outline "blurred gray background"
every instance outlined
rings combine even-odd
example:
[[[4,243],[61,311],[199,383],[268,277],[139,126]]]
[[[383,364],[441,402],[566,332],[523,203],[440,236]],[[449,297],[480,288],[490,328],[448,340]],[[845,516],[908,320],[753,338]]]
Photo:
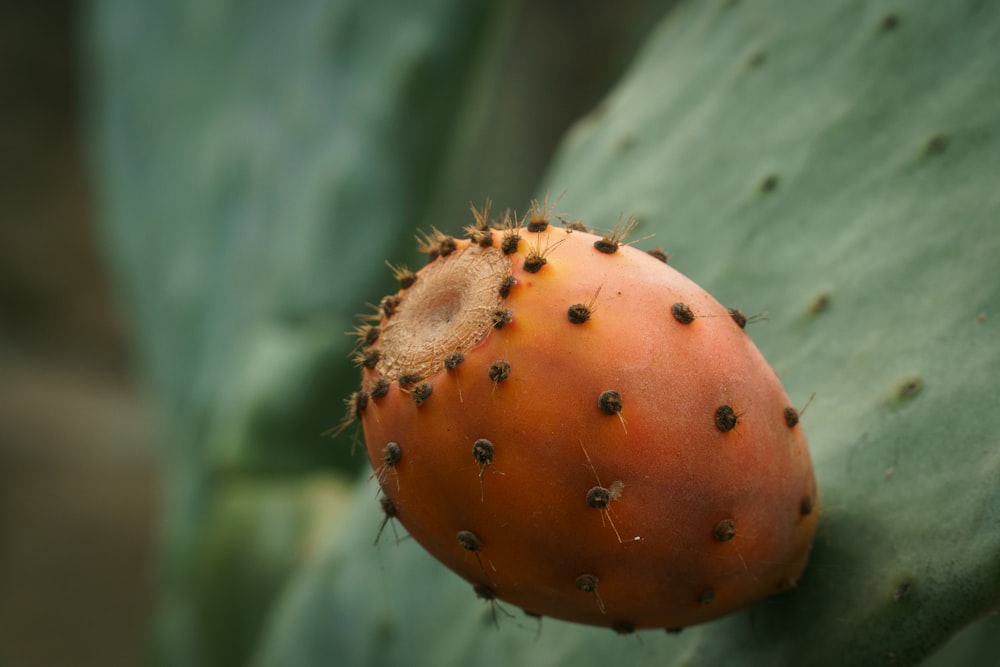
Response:
[[[108,281],[92,231],[92,216],[79,127],[76,41],[77,3],[61,0],[42,3],[14,0],[0,4],[0,170],[0,486],[0,663],[7,665],[126,665],[138,662],[153,595],[151,563],[157,513],[158,481],[151,434],[129,362],[127,328],[117,314]]]

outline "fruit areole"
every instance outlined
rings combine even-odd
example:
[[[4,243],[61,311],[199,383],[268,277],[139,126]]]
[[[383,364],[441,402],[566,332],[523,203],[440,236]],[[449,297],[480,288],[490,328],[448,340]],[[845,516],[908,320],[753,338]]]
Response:
[[[747,333],[744,313],[728,308],[667,264],[661,251],[644,252],[622,242],[634,224],[629,219],[605,237],[586,232],[580,223],[555,224],[537,204],[522,221],[509,215],[491,225],[487,208],[477,212],[464,241],[434,233],[421,242],[431,261],[417,273],[396,267],[401,290],[384,298],[371,322],[358,329],[362,386],[349,400],[348,421],[360,419],[385,510],[437,559],[473,584],[477,596],[513,603],[528,613],[630,631],[643,628],[679,628],[710,620],[795,585],[806,565],[819,514],[816,483],[798,412]]]

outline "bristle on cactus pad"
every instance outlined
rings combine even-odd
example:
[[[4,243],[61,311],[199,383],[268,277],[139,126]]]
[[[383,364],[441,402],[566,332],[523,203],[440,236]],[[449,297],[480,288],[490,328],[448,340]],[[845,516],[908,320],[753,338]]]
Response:
[[[554,225],[519,226],[509,222],[498,229],[476,228],[474,240],[447,240],[448,252],[429,252],[430,262],[380,311],[376,337],[367,328],[361,333],[362,385],[348,415],[361,420],[375,476],[400,523],[434,556],[481,591],[533,614],[619,629],[678,628],[704,622],[791,587],[804,571],[817,522],[819,498],[802,425],[777,377],[728,308],[657,257],[622,243],[622,232],[602,236]]]

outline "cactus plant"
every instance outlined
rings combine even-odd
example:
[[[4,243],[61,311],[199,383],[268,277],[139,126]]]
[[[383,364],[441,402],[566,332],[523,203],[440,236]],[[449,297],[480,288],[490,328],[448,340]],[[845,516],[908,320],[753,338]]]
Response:
[[[998,10],[974,2],[908,4],[906,10],[880,3],[803,4],[774,2],[688,3],[667,18],[627,78],[609,99],[571,133],[546,181],[545,190],[566,193],[561,206],[588,220],[614,221],[623,211],[637,214],[641,233],[655,231],[677,265],[723,301],[768,314],[754,336],[793,396],[817,395],[805,419],[825,500],[811,562],[797,591],[674,637],[645,634],[642,644],[545,619],[537,642],[530,622],[514,618],[499,633],[490,628],[490,609],[409,543],[381,544],[378,561],[362,564],[381,513],[368,490],[329,552],[291,588],[260,656],[263,665],[284,652],[330,650],[347,645],[340,621],[353,638],[346,653],[362,664],[417,662],[596,664],[613,658],[669,664],[916,664],[1000,602],[1000,530],[1000,454],[995,445],[1000,287],[992,260],[1000,249],[1000,203],[994,185],[1000,93],[992,77],[999,55],[990,47],[1000,28]],[[444,621],[420,618],[431,607]],[[434,626],[439,642],[421,639]]]
[[[768,315],[752,334],[792,397],[817,396],[804,417],[824,503],[809,567],[796,590],[675,636],[649,632],[623,639],[605,629],[505,615],[506,603],[471,599],[467,585],[427,555],[379,505],[374,484],[363,480],[344,520],[332,524],[325,548],[312,557],[295,534],[281,559],[263,537],[268,579],[253,604],[268,605],[290,569],[309,558],[274,607],[259,606],[236,635],[251,638],[268,618],[260,646],[241,646],[235,661],[254,653],[258,664],[327,664],[334,655],[345,664],[658,664],[915,664],[1000,603],[1000,456],[997,452],[1000,296],[994,263],[1000,249],[1000,203],[992,177],[998,170],[1000,9],[977,0],[813,3],[773,0],[683,2],[662,22],[619,87],[569,134],[537,194],[564,193],[560,206],[594,225],[610,227],[621,214],[635,213],[640,237],[654,232],[675,265],[725,303]],[[385,290],[376,278],[383,258],[399,261],[417,221],[457,234],[461,220],[424,217],[443,188],[434,178],[457,126],[469,133],[474,102],[457,112],[462,92],[490,93],[490,80],[462,67],[481,44],[479,3],[407,2],[373,15],[341,2],[339,14],[304,0],[297,15],[274,3],[255,3],[250,20],[228,21],[226,11],[102,0],[92,23],[100,28],[97,160],[105,234],[134,321],[143,364],[167,424],[169,478],[161,645],[173,648],[173,664],[211,663],[221,652],[189,646],[225,640],[204,634],[192,596],[242,553],[232,545],[264,535],[295,512],[262,512],[221,502],[239,477],[242,496],[260,474],[328,465],[351,447],[317,438],[353,377],[339,352],[357,302]],[[952,649],[985,665],[996,657],[989,643],[992,616]],[[259,521],[215,550],[209,543],[230,509]],[[289,50],[255,49],[255,38],[274,43],[273,33],[306,36]],[[410,39],[379,41],[376,26],[396,21]],[[358,61],[370,76],[352,78],[330,63]],[[217,568],[192,576],[204,554],[224,554]],[[301,495],[260,496],[261,507]],[[344,250],[344,230],[357,234],[358,246]],[[359,231],[377,220],[383,226],[369,237]],[[455,76],[420,76],[444,67]],[[421,127],[404,138],[394,127]]]

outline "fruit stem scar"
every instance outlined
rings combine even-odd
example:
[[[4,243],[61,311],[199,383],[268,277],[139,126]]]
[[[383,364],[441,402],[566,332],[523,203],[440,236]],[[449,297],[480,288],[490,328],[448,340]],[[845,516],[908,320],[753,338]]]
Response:
[[[378,359],[373,361],[375,370],[390,382],[400,380],[404,373],[413,384],[430,377],[454,354],[463,354],[482,340],[496,327],[508,323],[508,311],[501,307],[503,297],[498,288],[510,275],[510,263],[499,249],[466,244],[421,270],[419,279],[407,289],[383,301],[383,308],[391,305],[392,317],[383,321],[379,334]]]

